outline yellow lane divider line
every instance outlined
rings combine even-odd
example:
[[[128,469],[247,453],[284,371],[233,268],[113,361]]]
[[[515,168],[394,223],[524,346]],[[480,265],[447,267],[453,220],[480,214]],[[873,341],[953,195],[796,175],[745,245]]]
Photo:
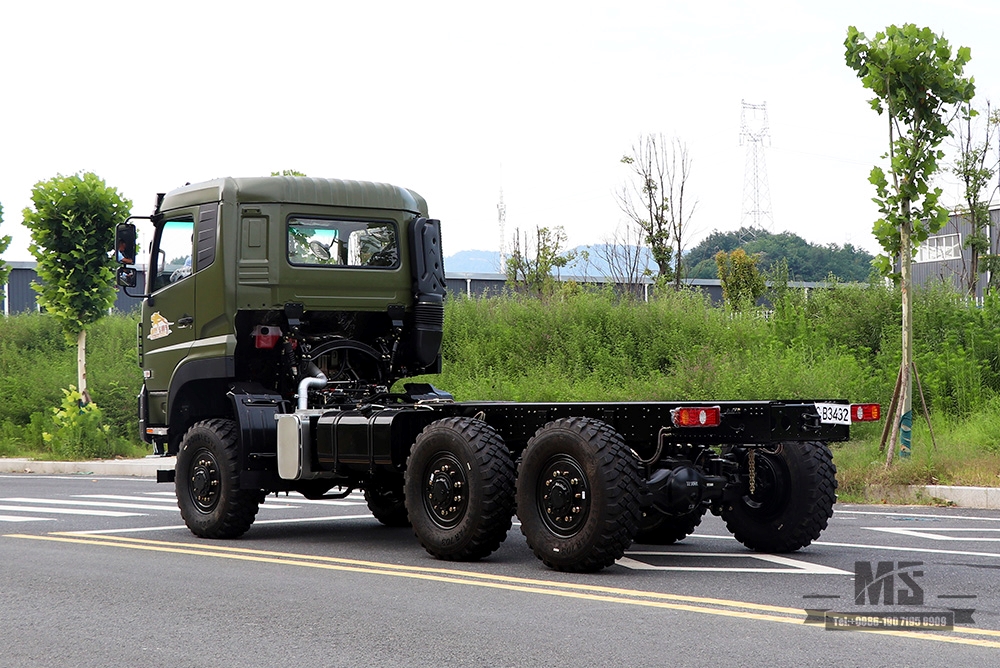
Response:
[[[554,596],[583,600],[632,605],[806,626],[804,610],[800,609],[705,597],[698,597],[664,593],[478,573],[454,569],[408,566],[359,560],[213,545],[205,545],[90,534],[84,535],[65,532],[44,535],[8,534],[6,537],[89,545],[102,545],[122,548],[306,567],[357,573],[381,575]],[[888,630],[865,630],[869,633],[958,644],[1000,648],[1000,641],[924,632]],[[955,627],[955,633],[1000,637],[999,631]]]

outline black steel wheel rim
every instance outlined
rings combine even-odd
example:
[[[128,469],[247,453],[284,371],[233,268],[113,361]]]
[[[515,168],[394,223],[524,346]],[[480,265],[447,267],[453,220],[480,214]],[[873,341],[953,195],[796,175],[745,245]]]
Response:
[[[446,452],[437,453],[425,469],[423,488],[423,505],[428,515],[437,526],[444,529],[449,529],[457,526],[465,515],[468,507],[468,480],[465,468],[454,454]]]
[[[743,499],[744,506],[762,516],[770,516],[781,512],[787,502],[788,488],[787,480],[788,474],[782,463],[772,456],[762,454],[758,452],[755,456],[755,488],[752,493],[748,490]]]
[[[219,464],[214,454],[207,449],[200,449],[193,454],[189,475],[189,493],[192,502],[197,509],[204,513],[210,513],[217,507],[220,497],[220,489],[222,482]]]
[[[549,460],[541,470],[536,486],[536,501],[539,514],[548,530],[558,537],[569,538],[579,533],[586,521],[589,514],[591,499],[589,483],[579,463],[569,455],[557,455]]]

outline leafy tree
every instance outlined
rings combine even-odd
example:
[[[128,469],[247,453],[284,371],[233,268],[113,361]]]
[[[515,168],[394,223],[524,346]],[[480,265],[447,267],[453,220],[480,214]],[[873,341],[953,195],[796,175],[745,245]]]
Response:
[[[729,252],[741,247],[750,255],[760,255],[758,267],[763,272],[773,271],[776,264],[785,261],[790,280],[807,281],[825,281],[831,274],[844,281],[861,282],[867,280],[871,271],[872,255],[849,244],[842,246],[835,244],[819,245],[808,242],[799,236],[788,232],[777,234],[753,228],[743,228],[734,232],[713,232],[690,250],[684,258],[688,275],[694,278],[717,278],[717,267],[713,256],[720,251]]]
[[[38,292],[38,303],[58,321],[68,341],[77,343],[78,389],[85,403],[89,401],[87,393],[85,356],[87,327],[105,315],[114,302],[114,260],[108,253],[114,246],[115,227],[128,217],[132,204],[95,174],[89,172],[70,176],[58,175],[49,180],[36,183],[32,191],[33,208],[23,210],[24,224],[31,232],[32,242],[28,249],[37,261],[36,272],[43,283],[31,286]]]
[[[507,259],[505,270],[508,283],[517,289],[523,289],[535,292],[540,295],[553,288],[552,270],[564,267],[576,257],[576,251],[563,252],[568,237],[561,226],[553,229],[546,227],[536,227],[533,249],[527,231],[523,235],[519,229],[515,229],[511,253]]]
[[[631,154],[622,157],[620,161],[632,170],[632,179],[621,188],[617,194],[618,204],[623,213],[642,230],[647,244],[658,267],[658,277],[669,280],[673,278],[673,245],[671,241],[672,228],[670,220],[670,197],[672,193],[670,176],[671,162],[667,152],[666,143],[662,135],[646,135],[633,145]]]
[[[974,138],[975,130],[973,119],[979,113],[968,104],[963,106],[963,113],[956,124],[958,157],[951,170],[962,182],[965,205],[965,211],[971,230],[964,240],[964,246],[970,250],[970,262],[963,276],[965,289],[971,296],[976,294],[980,273],[991,270],[991,278],[1000,267],[997,257],[990,255],[990,226],[989,201],[983,199],[983,192],[997,173],[997,160],[989,158],[991,145],[996,128],[1000,121],[1000,114],[987,103],[985,128],[979,142]]]
[[[765,281],[756,267],[760,256],[752,255],[747,255],[743,249],[737,249],[729,253],[721,251],[716,254],[715,259],[724,299],[727,305],[735,311],[740,311],[756,304],[757,299],[765,293]]]
[[[873,232],[886,253],[876,258],[876,266],[885,274],[899,278],[902,298],[902,347],[900,415],[901,456],[909,456],[912,418],[912,294],[911,263],[916,247],[945,224],[948,212],[937,202],[942,189],[929,187],[931,180],[938,169],[937,161],[944,156],[938,145],[949,135],[948,121],[962,105],[970,102],[974,94],[974,81],[961,75],[970,58],[970,49],[961,46],[955,53],[944,38],[914,24],[900,26],[891,25],[870,40],[853,26],[848,28],[845,44],[847,65],[856,71],[864,86],[876,95],[870,100],[871,108],[880,114],[887,113],[889,133],[888,152],[882,157],[889,160],[889,175],[880,167],[873,167],[869,179],[877,191],[876,201],[883,216],[874,223]],[[900,270],[897,276],[893,271],[893,258],[899,258]]]
[[[4,299],[7,281],[10,271],[10,267],[0,259],[0,300]],[[0,256],[6,251],[11,241],[11,237],[8,235],[0,236]],[[0,224],[2,224],[3,218],[3,208],[0,204]]]
[[[305,173],[295,170],[285,169],[287,170],[275,171],[270,172],[270,176],[287,176],[303,177],[307,176]]]

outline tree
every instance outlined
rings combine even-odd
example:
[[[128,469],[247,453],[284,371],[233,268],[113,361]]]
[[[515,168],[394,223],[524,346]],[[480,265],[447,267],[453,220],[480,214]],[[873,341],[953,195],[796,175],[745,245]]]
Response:
[[[651,134],[641,138],[632,147],[631,153],[622,157],[620,161],[631,169],[632,177],[616,194],[619,206],[623,213],[642,230],[647,244],[658,267],[658,276],[665,281],[675,278],[675,270],[673,265],[674,245],[671,240],[675,237],[679,245],[680,234],[674,234],[682,228],[690,214],[685,215],[683,208],[683,192],[690,169],[690,164],[685,147],[676,139],[669,150],[664,136]]]
[[[757,268],[757,264],[760,258],[756,255],[747,255],[743,249],[737,249],[729,253],[720,250],[714,258],[717,265],[719,278],[723,292],[723,296],[726,304],[735,311],[740,311],[745,308],[754,306],[758,298],[763,295],[766,288],[765,282]]]
[[[832,274],[841,280],[862,282],[867,280],[872,270],[872,255],[849,244],[842,246],[835,244],[820,245],[809,242],[795,234],[787,232],[776,234],[761,229],[743,228],[734,232],[724,232],[714,231],[689,250],[685,256],[686,274],[693,278],[717,278],[717,267],[713,257],[719,250],[728,252],[742,247],[749,255],[760,254],[759,269],[764,272],[773,270],[778,262],[786,262],[789,280],[802,281],[825,281]]]
[[[642,278],[650,274],[648,263],[649,256],[640,244],[643,232],[635,222],[630,220],[619,226],[611,236],[605,238],[602,244],[594,248],[594,252],[606,266],[609,279],[623,288],[631,296],[642,296]]]
[[[43,283],[31,286],[38,292],[38,303],[59,322],[68,340],[77,342],[78,388],[85,403],[89,400],[87,392],[85,356],[87,327],[107,313],[115,298],[114,275],[115,259],[108,253],[113,249],[116,226],[128,217],[132,204],[95,174],[89,172],[70,176],[58,175],[49,180],[36,183],[32,191],[33,211],[30,207],[23,210],[24,223],[31,233],[30,251],[37,261],[36,272]]]
[[[530,247],[528,232],[522,234],[519,229],[515,229],[511,253],[507,259],[505,270],[508,282],[516,288],[530,290],[540,295],[552,288],[553,279],[551,270],[564,267],[575,258],[575,251],[564,252],[567,236],[562,226],[551,229],[544,227],[536,227],[533,249]]]
[[[880,115],[887,111],[889,135],[888,150],[882,157],[889,160],[888,179],[884,169],[874,166],[869,179],[877,191],[876,202],[883,217],[874,222],[873,232],[886,252],[874,261],[884,275],[891,275],[899,279],[902,295],[902,355],[899,403],[901,456],[909,456],[912,419],[912,329],[911,261],[917,246],[946,223],[947,211],[937,202],[942,189],[929,187],[943,153],[938,147],[949,134],[948,117],[953,117],[961,105],[969,103],[974,95],[974,80],[961,77],[971,51],[961,46],[954,54],[947,40],[913,24],[900,26],[891,25],[870,40],[853,26],[848,28],[845,44],[847,65],[856,71],[864,86],[876,95],[869,104]],[[900,269],[898,276],[893,271],[893,258],[898,258]]]
[[[295,170],[285,169],[287,170],[275,171],[270,172],[270,176],[301,177],[307,176],[305,173]]]
[[[689,155],[686,144],[675,137],[672,141],[670,153],[670,163],[667,173],[668,201],[670,205],[667,211],[667,215],[674,242],[674,275],[675,289],[680,291],[682,275],[682,255],[684,234],[687,230],[690,218],[694,213],[698,202],[694,200],[689,209],[685,212],[685,193],[693,162]]]
[[[7,281],[10,271],[10,267],[0,259],[0,300],[1,302],[5,295]],[[0,236],[0,256],[6,251],[11,241],[11,237],[8,235]],[[3,208],[0,204],[0,225],[3,221]]]
[[[996,257],[991,255],[989,201],[983,199],[983,193],[997,172],[997,160],[989,158],[991,142],[997,126],[1000,122],[1000,114],[987,103],[985,127],[979,141],[974,140],[975,128],[972,119],[979,114],[968,104],[964,105],[961,116],[956,123],[958,157],[951,170],[962,181],[965,204],[965,213],[968,217],[971,232],[966,236],[964,244],[970,251],[970,262],[963,276],[965,291],[975,297],[980,275],[985,270],[991,270],[991,279],[1000,267]],[[984,260],[981,267],[980,259]]]

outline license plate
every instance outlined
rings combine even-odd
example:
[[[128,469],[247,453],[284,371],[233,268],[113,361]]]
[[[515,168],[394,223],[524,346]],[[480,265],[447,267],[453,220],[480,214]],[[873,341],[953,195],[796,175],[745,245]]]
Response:
[[[850,406],[845,404],[814,403],[820,418],[820,422],[824,424],[828,424],[851,425]]]

